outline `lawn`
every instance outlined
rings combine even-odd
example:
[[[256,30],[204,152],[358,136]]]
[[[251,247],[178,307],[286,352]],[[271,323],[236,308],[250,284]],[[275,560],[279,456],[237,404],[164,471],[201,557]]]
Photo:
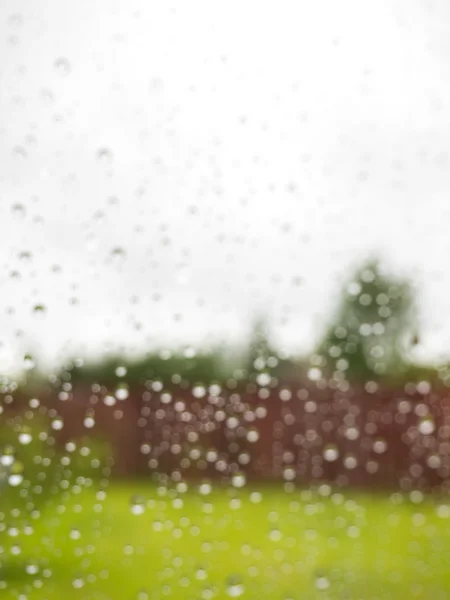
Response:
[[[1,533],[0,598],[61,600],[66,599],[118,600],[189,599],[203,600],[232,598],[284,600],[293,599],[340,599],[423,598],[436,600],[450,597],[450,510],[444,499],[389,495],[371,495],[335,492],[324,486],[317,491],[299,490],[287,493],[280,488],[247,485],[239,489],[211,489],[207,486],[172,489],[130,482],[126,484],[111,484],[105,495],[82,491],[63,506],[53,508],[18,532],[14,530]]]

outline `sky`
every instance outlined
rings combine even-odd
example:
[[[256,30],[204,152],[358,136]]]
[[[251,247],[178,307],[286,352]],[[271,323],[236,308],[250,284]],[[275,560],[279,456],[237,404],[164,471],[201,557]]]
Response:
[[[136,353],[152,347],[242,342],[257,314],[266,314],[274,342],[291,353],[311,350],[337,302],[341,283],[366,256],[379,255],[388,271],[414,280],[422,334],[417,356],[426,361],[450,355],[450,194],[450,6],[446,0],[361,0],[185,2],[78,0],[2,0],[0,7],[0,359],[3,370],[19,365],[28,351],[49,365],[70,355],[92,355],[118,351]]]

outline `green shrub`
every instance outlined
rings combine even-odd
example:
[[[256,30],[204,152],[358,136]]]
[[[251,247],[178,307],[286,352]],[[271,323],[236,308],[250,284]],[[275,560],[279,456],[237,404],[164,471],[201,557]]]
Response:
[[[107,474],[108,447],[100,441],[82,440],[59,444],[49,419],[35,414],[30,410],[20,415],[16,415],[6,420],[0,430],[0,529],[29,518],[37,518],[45,506],[68,498],[73,493],[77,494],[83,489],[88,488]]]

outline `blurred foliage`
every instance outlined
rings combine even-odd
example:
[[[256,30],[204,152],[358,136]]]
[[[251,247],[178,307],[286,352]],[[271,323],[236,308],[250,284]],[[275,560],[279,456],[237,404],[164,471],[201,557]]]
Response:
[[[59,380],[70,380],[73,385],[81,382],[90,385],[94,383],[107,386],[120,385],[121,381],[128,386],[134,383],[142,384],[148,381],[161,381],[164,385],[177,384],[185,384],[189,385],[219,383],[225,385],[230,382],[246,381],[255,378],[258,373],[267,373],[274,377],[281,378],[286,377],[293,378],[298,370],[299,363],[294,360],[282,357],[270,340],[267,322],[262,316],[254,321],[246,348],[225,351],[219,348],[208,352],[198,352],[192,348],[181,351],[173,351],[166,350],[148,353],[143,357],[135,359],[128,359],[122,356],[113,356],[104,358],[95,362],[70,361],[58,374]],[[43,381],[40,375],[38,381]]]
[[[70,374],[70,379],[72,383],[84,382],[90,385],[94,382],[103,385],[109,385],[116,384],[121,381],[141,383],[158,380],[165,384],[186,382],[190,384],[202,383],[207,384],[217,381],[222,381],[233,376],[233,367],[222,352],[198,353],[190,348],[183,352],[175,352],[165,351],[150,353],[141,358],[132,360],[117,356],[109,357],[101,361],[82,364],[73,361],[66,366],[64,371]]]
[[[267,369],[274,366],[270,361],[277,356],[277,352],[270,342],[267,321],[264,317],[260,316],[254,321],[249,340],[247,354],[248,358],[247,371],[250,373],[254,371],[259,371]]]
[[[416,324],[412,288],[409,282],[383,273],[377,260],[372,260],[363,265],[354,274],[341,292],[338,308],[315,353],[323,359],[319,366],[330,376],[333,372],[338,379],[344,376],[350,380],[363,380],[404,375],[414,370],[408,357],[408,352],[414,343],[417,329]]]
[[[84,439],[66,443],[63,448],[58,442],[57,433],[63,426],[62,420],[57,417],[51,419],[46,415],[29,410],[24,413],[15,415],[4,419],[0,432],[0,531],[4,531],[6,527],[39,517],[41,510],[53,502],[68,498],[72,494],[77,494],[107,473],[107,465],[110,449],[99,440]],[[38,401],[34,399],[37,408]]]

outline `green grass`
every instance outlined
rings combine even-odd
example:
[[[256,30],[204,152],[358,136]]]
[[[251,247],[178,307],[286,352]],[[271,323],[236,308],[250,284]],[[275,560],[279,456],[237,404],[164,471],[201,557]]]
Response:
[[[389,496],[371,496],[349,492],[324,495],[304,490],[287,493],[278,488],[247,486],[238,490],[216,489],[209,495],[201,495],[196,485],[183,494],[140,483],[111,484],[105,499],[96,500],[94,493],[86,492],[76,496],[59,511],[55,508],[36,521],[29,521],[32,528],[15,536],[1,534],[0,598],[52,600],[90,599],[94,600],[221,599],[236,597],[261,600],[421,598],[433,600],[450,597],[450,510],[442,499],[428,498],[416,503],[404,498],[399,505]],[[133,514],[132,498],[136,494],[145,501],[142,514]]]

